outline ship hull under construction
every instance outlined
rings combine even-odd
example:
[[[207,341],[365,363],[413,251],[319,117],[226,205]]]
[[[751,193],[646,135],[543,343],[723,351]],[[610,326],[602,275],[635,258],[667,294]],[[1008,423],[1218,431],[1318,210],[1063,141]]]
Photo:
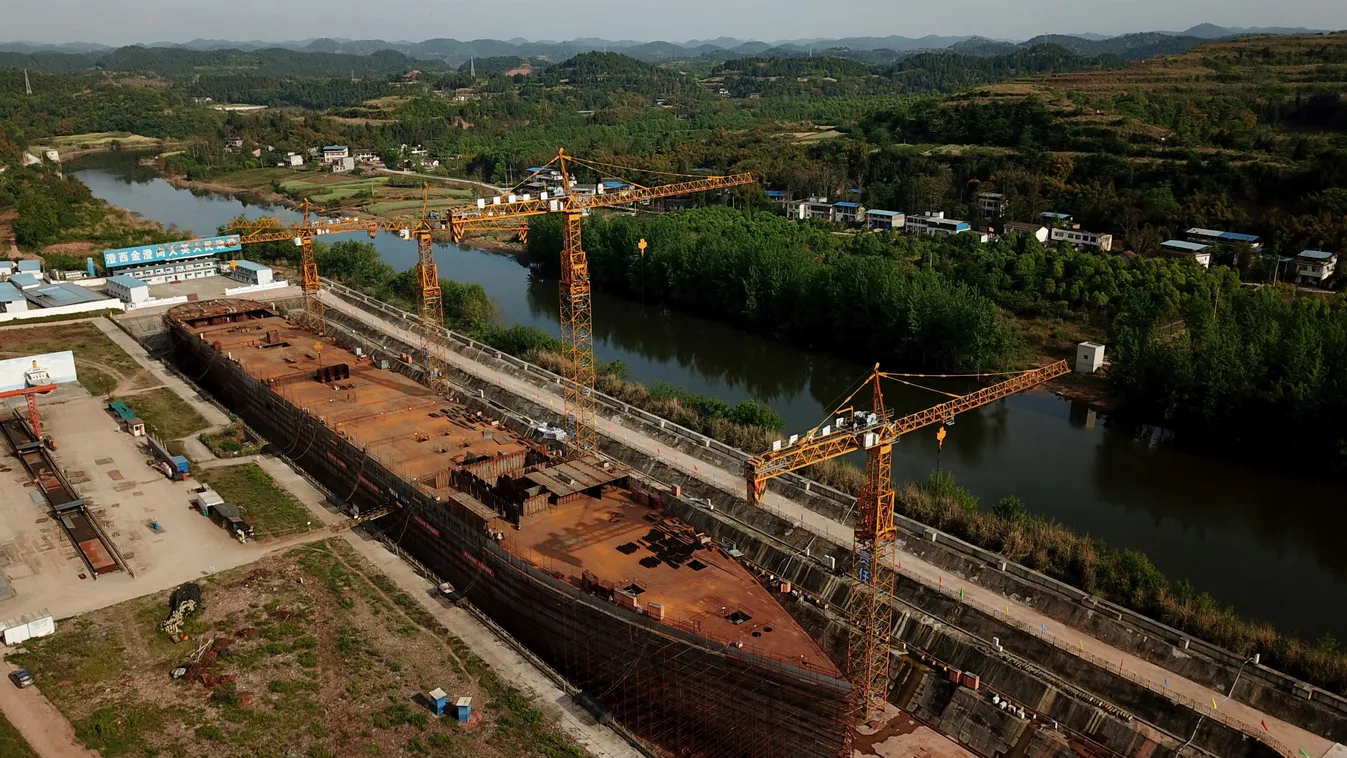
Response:
[[[575,685],[596,705],[660,751],[676,756],[833,758],[843,753],[850,687],[828,658],[759,582],[730,556],[659,509],[660,494],[631,480],[611,462],[555,460],[506,429],[478,419],[411,380],[333,345],[314,345],[314,335],[247,300],[179,305],[166,316],[176,361],[183,373],[230,408],[347,505],[365,512],[395,505],[387,532],[415,557],[452,582],[471,602]],[[415,416],[415,430],[385,426]],[[467,432],[437,431],[452,419]],[[438,444],[438,458],[416,454]],[[491,455],[475,451],[494,444]]]

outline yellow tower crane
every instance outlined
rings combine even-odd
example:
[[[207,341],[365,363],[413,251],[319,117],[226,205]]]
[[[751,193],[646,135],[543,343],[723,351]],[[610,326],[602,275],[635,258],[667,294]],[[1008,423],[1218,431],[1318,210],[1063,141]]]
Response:
[[[759,504],[766,493],[769,479],[863,449],[866,453],[866,480],[857,502],[857,523],[853,532],[852,571],[865,590],[864,598],[849,603],[852,636],[848,648],[849,668],[857,699],[856,708],[862,721],[871,721],[881,714],[886,703],[889,681],[890,637],[892,632],[893,552],[896,536],[894,518],[895,500],[891,468],[892,447],[901,436],[930,425],[948,423],[955,415],[990,403],[1071,372],[1067,360],[1019,373],[961,375],[974,377],[1007,376],[1012,377],[962,396],[943,392],[952,400],[904,417],[890,420],[881,392],[881,379],[891,379],[915,386],[909,379],[931,375],[883,373],[877,364],[865,381],[814,429],[773,444],[773,449],[750,459],[744,466],[749,504]],[[868,386],[874,395],[870,410],[857,410],[851,402]]]
[[[573,450],[582,452],[596,449],[594,381],[595,376],[591,326],[591,286],[586,256],[581,244],[581,219],[593,208],[618,206],[748,184],[756,180],[748,173],[725,176],[697,176],[648,171],[578,159],[561,150],[535,174],[555,166],[561,175],[562,194],[554,197],[542,192],[539,196],[509,194],[487,200],[479,199],[476,205],[451,209],[449,220],[452,239],[457,243],[469,232],[490,229],[510,228],[521,219],[556,212],[562,216],[563,242],[561,253],[560,320],[564,347],[563,363],[565,376],[564,399],[568,441]],[[627,181],[622,188],[606,192],[601,182],[592,194],[577,193],[571,184],[569,171],[572,164],[584,166],[600,173],[613,169],[652,174],[682,180],[655,186],[644,186]]]
[[[392,231],[417,242],[418,251],[417,276],[418,280],[421,334],[427,367],[433,354],[429,347],[438,327],[443,325],[442,304],[438,274],[432,252],[432,227],[428,219],[429,185],[423,184],[423,212],[418,220],[388,220],[349,218],[321,220],[313,216],[309,201],[304,199],[302,220],[290,222],[271,217],[233,220],[229,225],[229,230],[240,232],[240,244],[294,240],[301,249],[301,279],[306,311],[312,326],[320,335],[324,330],[324,307],[320,294],[320,280],[313,249],[313,237],[330,234],[365,231],[373,238],[378,231]]]

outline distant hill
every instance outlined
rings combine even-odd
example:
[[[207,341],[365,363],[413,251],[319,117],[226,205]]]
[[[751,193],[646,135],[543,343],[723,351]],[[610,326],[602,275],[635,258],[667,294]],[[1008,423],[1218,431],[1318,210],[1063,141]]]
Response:
[[[1059,46],[1081,57],[1114,55],[1133,60],[1183,52],[1202,42],[1251,34],[1298,34],[1310,30],[1281,28],[1229,28],[1207,23],[1179,32],[1163,31],[1107,36],[1095,34],[1044,35],[1022,42],[963,36],[815,38],[769,42],[724,37],[683,42],[583,39],[556,41],[433,38],[417,42],[326,38],[269,43],[255,40],[246,42],[198,38],[185,43],[159,42],[125,49],[192,51],[202,53],[234,50],[240,52],[284,51],[358,57],[391,51],[411,59],[438,62],[454,68],[475,58],[523,58],[538,61],[560,62],[588,52],[619,52],[648,63],[667,63],[684,59],[715,63],[737,57],[788,57],[828,55],[875,63],[893,62],[914,54],[936,51],[983,57],[1010,55],[1015,51],[1047,44]],[[0,43],[0,65],[32,67],[53,72],[103,66],[101,57],[117,52],[107,46],[78,42],[56,45],[28,42]],[[53,55],[86,56],[82,59],[56,59]]]

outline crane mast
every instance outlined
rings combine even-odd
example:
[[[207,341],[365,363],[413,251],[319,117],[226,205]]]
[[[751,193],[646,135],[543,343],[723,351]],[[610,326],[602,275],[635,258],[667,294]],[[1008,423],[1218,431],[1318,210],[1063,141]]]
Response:
[[[550,198],[545,192],[536,198],[529,196],[478,200],[477,205],[453,209],[450,219],[451,232],[456,243],[471,231],[500,228],[537,215],[557,213],[561,216],[563,241],[560,259],[560,322],[563,341],[564,411],[568,443],[575,452],[591,451],[597,449],[597,432],[595,424],[595,362],[592,337],[591,279],[581,237],[582,218],[593,208],[615,206],[748,184],[756,180],[749,174],[723,176],[683,177],[685,181],[650,187],[633,184],[627,189],[604,193],[600,183],[594,195],[580,195],[574,192],[569,179],[571,162],[594,168],[602,166],[578,159],[559,149],[557,156],[539,170],[554,166],[561,172],[562,195]]]
[[[460,242],[470,232],[509,230],[517,232],[523,241],[529,217],[553,213],[561,215],[563,234],[560,268],[560,321],[563,341],[564,411],[568,443],[574,451],[585,452],[597,449],[597,432],[595,424],[595,358],[593,353],[591,283],[587,259],[581,240],[582,219],[591,209],[622,205],[749,184],[755,181],[751,174],[696,177],[678,175],[683,181],[650,187],[632,183],[627,188],[605,193],[601,183],[593,195],[577,195],[569,180],[571,162],[597,169],[603,166],[575,158],[560,148],[556,156],[542,168],[557,166],[562,176],[562,194],[553,198],[542,192],[538,197],[509,195],[449,209],[446,220],[453,242]],[[432,378],[436,375],[434,346],[444,319],[441,292],[431,241],[432,228],[427,220],[428,184],[421,219],[415,223],[349,219],[322,224],[310,221],[310,205],[305,201],[303,222],[288,223],[272,218],[231,222],[229,229],[241,232],[241,244],[294,239],[301,248],[301,270],[306,312],[319,334],[323,331],[324,308],[320,295],[320,282],[312,244],[313,235],[328,233],[394,231],[416,240],[418,248],[418,278],[423,358]]]
[[[1011,378],[964,395],[953,395],[951,400],[904,417],[890,419],[882,396],[881,379],[919,376],[882,373],[877,364],[865,381],[829,415],[828,420],[803,435],[774,443],[772,450],[751,458],[744,467],[749,504],[760,504],[770,479],[827,460],[862,450],[866,453],[865,483],[857,499],[857,516],[852,549],[852,567],[863,596],[847,604],[851,635],[848,646],[848,662],[855,691],[858,715],[867,722],[881,715],[887,700],[891,646],[896,530],[894,519],[896,498],[892,483],[892,448],[901,436],[927,426],[949,422],[957,415],[1070,373],[1068,361],[1060,361],[1047,366],[1013,374]],[[871,410],[859,410],[849,405],[866,386],[873,392]]]

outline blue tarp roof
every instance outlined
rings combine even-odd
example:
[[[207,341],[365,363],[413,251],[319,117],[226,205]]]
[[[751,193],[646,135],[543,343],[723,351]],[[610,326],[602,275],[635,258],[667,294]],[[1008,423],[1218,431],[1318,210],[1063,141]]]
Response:
[[[14,285],[8,282],[0,282],[0,302],[17,302],[25,299],[20,290]]]
[[[254,271],[263,271],[270,270],[270,267],[265,265],[246,260],[240,259],[234,261],[238,268]]]
[[[41,272],[42,268],[42,262],[38,260],[26,259],[17,262],[17,270],[21,272]]]
[[[19,273],[11,277],[9,281],[19,287],[27,287],[39,285],[40,281],[36,276],[31,273]]]
[[[958,222],[955,228],[957,232],[967,231],[971,229],[970,225],[966,222]]]
[[[1207,249],[1207,245],[1180,240],[1169,240],[1162,243],[1162,247],[1166,248],[1170,248],[1192,252],[1200,252]]]
[[[323,149],[324,151],[347,150],[349,146],[343,145],[330,145],[328,146],[324,146]]]
[[[1051,212],[1043,212],[1040,217],[1058,220],[1066,220],[1071,218],[1070,214]]]
[[[873,215],[891,217],[895,217],[899,215],[903,215],[901,212],[875,209],[869,209],[867,212],[868,215]]]
[[[860,207],[858,203],[845,201],[840,201],[835,203],[835,207],[852,208],[858,208]]]
[[[1329,252],[1313,250],[1304,250],[1297,257],[1305,258],[1315,260],[1330,260],[1335,254]]]
[[[1241,233],[1229,232],[1222,232],[1219,236],[1223,239],[1238,242],[1242,242],[1253,243],[1261,240],[1261,236]]]
[[[769,197],[783,197],[787,195],[787,192],[783,191],[772,190],[768,190],[764,193]]]

